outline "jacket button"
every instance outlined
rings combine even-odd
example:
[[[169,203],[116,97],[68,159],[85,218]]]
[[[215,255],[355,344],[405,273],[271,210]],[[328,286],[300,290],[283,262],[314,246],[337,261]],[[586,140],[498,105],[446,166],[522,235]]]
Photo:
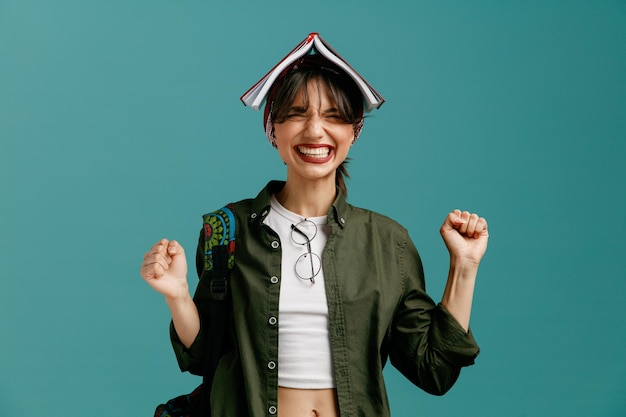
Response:
[[[273,406],[270,406],[268,410],[269,414],[274,415],[277,413],[277,407]]]
[[[270,317],[268,321],[271,326],[272,324],[272,326],[276,324],[277,322],[277,321],[276,317],[272,317],[274,316]]]
[[[255,219],[257,217],[257,213],[252,213],[250,217],[253,219]]]
[[[271,247],[275,249],[277,249],[280,245],[281,244],[277,241],[272,241],[271,243]]]
[[[279,279],[277,278],[279,277],[273,276],[270,278],[270,282],[273,284],[274,284],[278,283]]]
[[[270,370],[272,370],[276,368],[276,363],[273,361],[269,361],[267,365]]]

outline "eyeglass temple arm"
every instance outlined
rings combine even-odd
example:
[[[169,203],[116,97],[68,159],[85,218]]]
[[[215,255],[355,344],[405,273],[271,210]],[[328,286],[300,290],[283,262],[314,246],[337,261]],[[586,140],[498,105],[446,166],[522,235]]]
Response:
[[[303,236],[306,240],[307,241],[307,245],[310,245],[310,240],[307,235],[303,232],[296,226],[292,224],[291,226],[292,230],[298,233]]]

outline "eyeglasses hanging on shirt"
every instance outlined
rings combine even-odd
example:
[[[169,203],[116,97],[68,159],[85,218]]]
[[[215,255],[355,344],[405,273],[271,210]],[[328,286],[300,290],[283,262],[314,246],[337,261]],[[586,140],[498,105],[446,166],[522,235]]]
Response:
[[[315,223],[309,220],[304,220],[296,225],[291,224],[291,239],[295,244],[306,246],[307,252],[299,256],[295,265],[295,273],[298,278],[304,280],[309,280],[311,284],[315,284],[315,278],[319,273],[321,269],[321,258],[311,250],[311,242],[317,234],[317,227]]]

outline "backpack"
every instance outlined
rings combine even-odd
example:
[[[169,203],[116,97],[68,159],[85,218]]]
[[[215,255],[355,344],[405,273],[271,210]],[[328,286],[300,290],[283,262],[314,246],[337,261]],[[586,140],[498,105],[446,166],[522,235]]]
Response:
[[[157,406],[153,417],[211,417],[209,397],[215,371],[220,358],[228,314],[229,298],[228,286],[230,277],[230,272],[234,265],[236,223],[232,205],[227,205],[221,209],[203,216],[203,229],[201,233],[198,250],[203,252],[204,264],[197,265],[200,279],[210,279],[211,309],[211,318],[221,317],[217,320],[210,320],[210,328],[206,335],[210,337],[210,353],[203,375],[203,382],[193,392],[179,396]]]

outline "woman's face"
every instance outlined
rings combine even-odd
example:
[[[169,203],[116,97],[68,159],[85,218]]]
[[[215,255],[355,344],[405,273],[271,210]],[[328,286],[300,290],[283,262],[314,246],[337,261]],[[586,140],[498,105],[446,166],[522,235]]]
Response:
[[[346,158],[354,138],[354,126],[341,118],[336,105],[329,96],[323,83],[312,80],[307,84],[308,106],[303,97],[302,91],[299,91],[290,107],[285,120],[274,124],[275,143],[281,157],[287,166],[288,180],[320,181],[325,180],[331,181],[334,187],[335,171]]]

